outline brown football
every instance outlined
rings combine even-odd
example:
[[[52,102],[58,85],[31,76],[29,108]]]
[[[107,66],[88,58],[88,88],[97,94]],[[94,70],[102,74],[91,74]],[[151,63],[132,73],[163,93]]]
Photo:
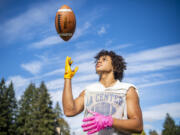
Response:
[[[56,14],[55,20],[55,24],[56,30],[59,35],[64,41],[68,41],[73,35],[75,31],[76,25],[76,19],[74,14],[72,10],[69,6],[65,5],[64,5],[60,8],[59,8]]]

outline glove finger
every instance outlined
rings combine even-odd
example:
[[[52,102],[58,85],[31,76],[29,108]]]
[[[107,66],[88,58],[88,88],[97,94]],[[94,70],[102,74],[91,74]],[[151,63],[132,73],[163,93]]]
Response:
[[[69,60],[69,61],[70,66],[73,62],[73,60]]]
[[[95,119],[93,115],[92,117],[87,117],[83,119],[83,122],[91,121]]]
[[[72,63],[71,57],[67,56],[66,59],[65,63],[69,65],[73,64]]]
[[[69,60],[69,56],[67,56],[65,62],[65,64],[67,64]]]
[[[78,71],[78,67],[77,67],[73,70],[74,74]]]
[[[76,67],[72,72],[72,76],[74,76],[78,69],[78,67]]]
[[[71,59],[71,57],[69,57],[68,62],[70,66],[73,62]]]
[[[94,121],[92,122],[83,124],[82,127],[83,128],[91,126],[95,124],[97,122]]]
[[[89,127],[83,128],[83,131],[87,131],[91,130],[96,129],[96,125],[94,125]]]
[[[97,127],[96,129],[92,130],[87,133],[89,135],[94,133],[98,131]]]
[[[88,112],[94,115],[97,115],[99,113],[95,112],[94,112],[90,110],[88,110]]]

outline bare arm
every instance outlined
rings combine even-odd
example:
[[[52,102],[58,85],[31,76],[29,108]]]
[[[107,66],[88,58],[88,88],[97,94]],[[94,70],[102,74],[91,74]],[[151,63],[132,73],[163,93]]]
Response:
[[[130,87],[127,93],[126,101],[127,105],[128,119],[126,120],[121,120],[113,118],[113,127],[119,130],[121,130],[133,132],[142,132],[143,128],[142,112],[141,111],[139,103],[139,99],[134,87]]]
[[[75,99],[73,99],[72,90],[71,79],[65,79],[64,86],[63,95],[62,99],[63,105],[64,114],[69,117],[72,116],[76,115],[82,112],[84,108],[84,95],[85,91],[81,92],[81,94]]]

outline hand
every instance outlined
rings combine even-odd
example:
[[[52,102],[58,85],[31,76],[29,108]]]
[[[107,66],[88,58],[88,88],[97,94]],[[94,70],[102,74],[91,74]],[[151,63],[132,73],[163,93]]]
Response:
[[[73,70],[71,70],[71,67],[70,67],[73,62],[71,59],[72,58],[68,56],[66,57],[65,66],[65,71],[64,78],[66,79],[70,79],[74,76],[78,69],[78,67],[77,67]]]
[[[100,114],[96,112],[88,111],[92,114],[94,115],[90,117],[88,117],[83,119],[83,122],[87,122],[89,123],[85,124],[82,125],[83,131],[88,131],[88,133],[86,134],[89,134],[87,135],[92,134],[106,128],[107,127],[112,127],[112,125],[113,121],[112,116],[105,116]]]

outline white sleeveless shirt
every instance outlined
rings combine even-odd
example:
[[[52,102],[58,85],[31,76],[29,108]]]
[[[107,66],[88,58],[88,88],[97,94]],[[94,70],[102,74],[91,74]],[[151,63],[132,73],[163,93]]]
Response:
[[[86,87],[85,92],[84,104],[85,112],[84,117],[86,117],[93,116],[87,111],[90,110],[105,115],[110,115],[114,118],[121,119],[127,119],[126,99],[126,95],[128,90],[131,86],[135,88],[137,88],[132,84],[120,82],[118,79],[115,84],[111,87],[105,88],[100,82],[94,83]],[[130,135],[130,133],[118,131],[116,129],[107,127],[109,128],[107,128],[96,133],[93,135]]]

